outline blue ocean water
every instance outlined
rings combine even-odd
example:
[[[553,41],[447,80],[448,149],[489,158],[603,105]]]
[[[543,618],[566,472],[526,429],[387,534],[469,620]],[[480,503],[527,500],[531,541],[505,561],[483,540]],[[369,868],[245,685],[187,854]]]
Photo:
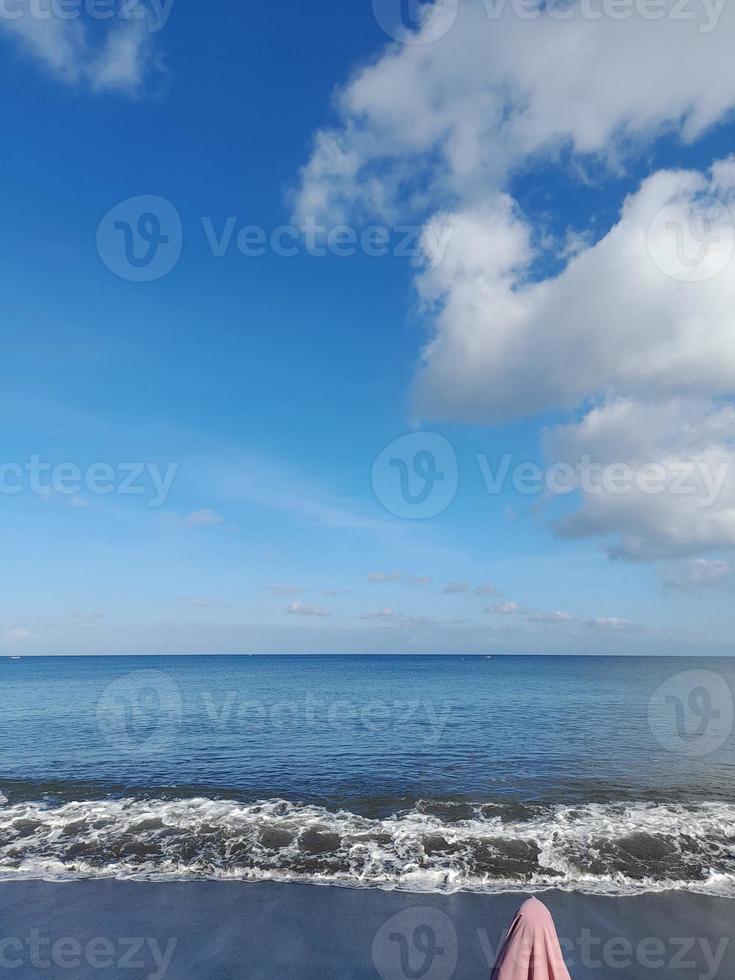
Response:
[[[531,884],[620,892],[680,886],[735,893],[735,745],[732,714],[735,660],[723,658],[408,657],[403,656],[60,658],[0,659],[0,791],[0,872],[4,875],[178,875],[294,878],[384,887],[496,889]]]

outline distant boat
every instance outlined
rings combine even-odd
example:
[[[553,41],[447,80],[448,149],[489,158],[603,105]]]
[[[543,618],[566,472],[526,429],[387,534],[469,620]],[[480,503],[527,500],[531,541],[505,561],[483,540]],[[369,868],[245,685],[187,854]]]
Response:
[[[11,656],[10,655],[9,659],[14,660],[18,660],[23,659],[19,656],[15,655]]]

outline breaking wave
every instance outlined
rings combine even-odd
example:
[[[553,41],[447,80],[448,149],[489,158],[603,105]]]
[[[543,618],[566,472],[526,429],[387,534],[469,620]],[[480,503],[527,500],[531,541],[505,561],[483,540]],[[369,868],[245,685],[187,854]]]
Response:
[[[590,803],[584,805],[422,802],[382,819],[277,799],[250,803],[204,798],[177,799],[127,798],[67,802],[5,801],[0,807],[0,878],[204,878],[295,881],[428,892],[495,891],[550,887],[607,894],[625,894],[677,888],[735,897],[735,804],[720,802],[690,804],[642,802]]]

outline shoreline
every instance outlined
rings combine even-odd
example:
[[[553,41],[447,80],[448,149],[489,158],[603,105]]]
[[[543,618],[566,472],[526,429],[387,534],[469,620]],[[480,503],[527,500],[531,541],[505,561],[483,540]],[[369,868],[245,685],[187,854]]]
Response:
[[[121,976],[156,980],[226,980],[237,977],[298,980],[410,980],[473,980],[488,977],[495,952],[517,907],[531,892],[424,894],[296,883],[223,881],[163,882],[98,879],[65,881],[18,880],[0,882],[0,976],[23,978],[67,976],[87,980]],[[730,980],[735,974],[735,900],[678,891],[623,897],[596,896],[551,890],[535,893],[551,910],[573,980],[671,980]]]

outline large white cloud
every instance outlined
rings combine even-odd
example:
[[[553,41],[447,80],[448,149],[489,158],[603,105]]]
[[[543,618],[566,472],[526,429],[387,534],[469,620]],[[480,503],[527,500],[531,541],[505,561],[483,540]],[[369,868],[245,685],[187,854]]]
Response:
[[[594,165],[602,179],[667,131],[690,143],[735,108],[735,5],[704,0],[623,0],[614,4],[593,0],[541,11],[512,0],[465,0],[452,24],[453,3],[447,0],[441,22],[433,19],[411,42],[429,41],[431,32],[442,26],[432,43],[390,44],[375,62],[359,70],[335,97],[337,124],[318,133],[295,195],[295,212],[325,220],[419,220],[423,222],[426,263],[417,276],[417,290],[432,323],[415,382],[416,405],[425,417],[491,423],[558,410],[583,413],[575,424],[549,433],[549,461],[587,455],[601,464],[626,463],[633,477],[632,492],[591,494],[580,486],[580,506],[557,527],[561,535],[607,537],[611,556],[633,559],[665,558],[735,544],[733,410],[723,401],[735,391],[735,162],[723,159],[706,173],[670,170],[652,174],[622,203],[618,221],[592,246],[582,234],[562,255],[564,270],[550,278],[538,279],[549,245],[508,194],[512,175],[521,168],[563,158],[581,174]],[[672,479],[682,467],[693,467],[698,483],[691,494],[638,492],[636,479],[653,464]],[[706,476],[724,474],[715,500]],[[439,240],[447,247],[440,256],[431,246]]]
[[[359,208],[370,214],[401,215],[435,205],[437,200],[475,202],[491,187],[501,187],[512,169],[537,154],[554,154],[565,146],[580,154],[597,154],[614,166],[633,144],[649,141],[665,129],[677,129],[685,140],[693,140],[735,106],[735,66],[731,55],[735,36],[735,5],[718,0],[654,0],[617,4],[617,15],[584,16],[579,5],[567,5],[567,20],[539,10],[537,17],[519,16],[518,2],[463,0],[451,29],[432,44],[391,44],[374,63],[359,70],[336,97],[338,124],[317,134],[311,158],[304,168],[295,207],[300,214],[339,219]]]
[[[684,394],[724,395],[735,387],[735,261],[735,220],[728,206],[735,200],[734,169],[730,160],[717,164],[709,178],[695,172],[660,172],[648,178],[638,192],[626,199],[619,221],[602,240],[573,257],[558,277],[529,283],[529,268],[536,255],[531,245],[532,231],[507,196],[495,195],[484,206],[434,217],[425,231],[429,238],[443,233],[448,244],[441,263],[428,267],[418,280],[420,294],[436,307],[435,334],[425,351],[417,382],[418,405],[428,414],[467,420],[494,421],[560,408],[572,408],[612,390],[652,399]]]

